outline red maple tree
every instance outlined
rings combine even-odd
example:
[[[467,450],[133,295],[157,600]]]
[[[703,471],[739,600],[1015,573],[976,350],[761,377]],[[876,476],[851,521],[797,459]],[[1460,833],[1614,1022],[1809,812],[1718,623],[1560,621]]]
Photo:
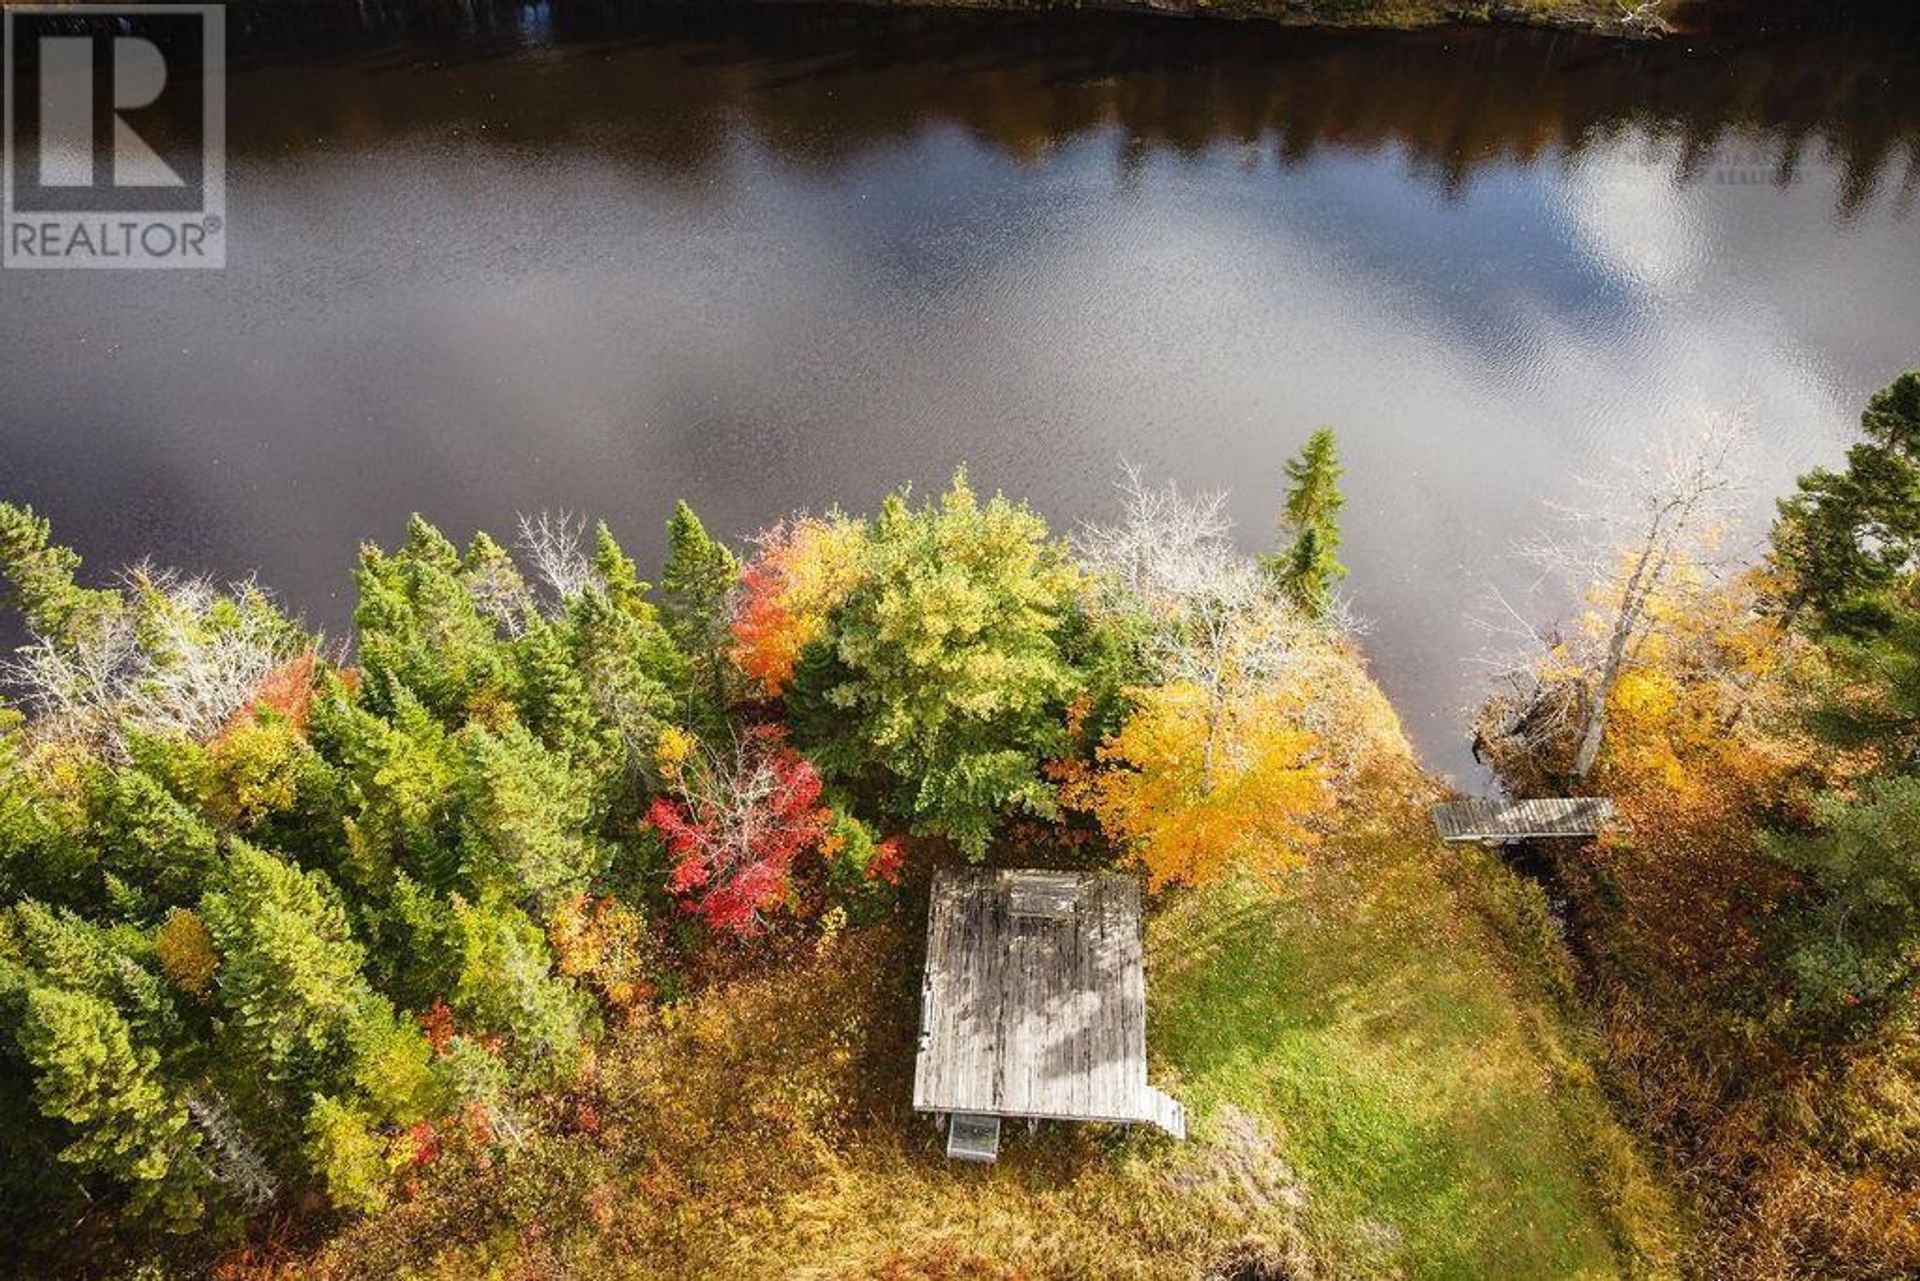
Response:
[[[788,897],[794,858],[820,840],[829,813],[819,803],[822,782],[811,764],[785,746],[777,727],[759,727],[737,737],[731,751],[723,754],[700,749],[679,767],[673,795],[656,799],[646,820],[662,834],[675,861],[667,886],[712,927],[744,938],[766,930],[768,912]]]

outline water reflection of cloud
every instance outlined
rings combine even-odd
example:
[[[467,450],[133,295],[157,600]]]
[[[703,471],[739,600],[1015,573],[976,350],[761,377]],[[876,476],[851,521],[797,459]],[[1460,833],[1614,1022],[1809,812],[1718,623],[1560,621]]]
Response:
[[[1612,276],[1641,291],[1669,297],[1686,287],[1707,252],[1698,228],[1707,194],[1699,185],[1682,184],[1672,177],[1678,159],[1653,141],[1625,140],[1587,152],[1571,165],[1564,184],[1564,206],[1575,233]]]
[[[1338,426],[1351,469],[1348,551],[1377,669],[1437,764],[1462,767],[1457,714],[1475,692],[1465,603],[1512,567],[1503,550],[1578,473],[1699,405],[1753,399],[1768,484],[1835,449],[1866,391],[1911,361],[1920,250],[1887,189],[1834,220],[1853,182],[1846,153],[1803,147],[1798,182],[1781,187],[1716,182],[1716,158],[1740,131],[1640,126],[1591,83],[1537,117],[1459,86],[1443,110],[1315,93],[1340,81],[1337,66],[1314,66],[1285,94],[1264,68],[1234,68],[1216,93],[1177,67],[1034,90],[1035,70],[1009,58],[964,76],[908,66],[817,77],[782,61],[783,89],[750,57],[629,90],[630,64],[471,67],[342,83],[300,74],[287,102],[314,108],[323,143],[289,141],[281,117],[254,114],[234,164],[234,205],[247,222],[233,269],[191,280],[9,279],[0,320],[6,475],[110,562],[149,551],[236,573],[253,564],[337,628],[355,540],[395,536],[416,507],[460,533],[547,504],[606,513],[650,562],[670,499],[690,497],[717,528],[737,535],[795,505],[868,507],[893,482],[938,483],[956,460],[1068,522],[1106,507],[1121,456],[1195,486],[1228,486],[1249,545],[1267,537],[1284,459],[1318,422]],[[72,352],[116,349],[75,380]],[[130,501],[150,515],[89,532]],[[504,108],[477,91],[500,76]]]
[[[1494,583],[1520,598],[1532,577],[1503,553],[1542,514],[1541,499],[1576,500],[1575,479],[1630,456],[1646,434],[1682,432],[1709,413],[1747,404],[1757,425],[1747,466],[1756,489],[1743,539],[1761,534],[1775,494],[1809,463],[1833,456],[1874,381],[1915,358],[1897,330],[1815,338],[1802,324],[1827,279],[1859,280],[1872,313],[1913,306],[1920,284],[1896,266],[1894,282],[1875,288],[1864,273],[1910,249],[1911,227],[1889,215],[1835,235],[1825,211],[1843,177],[1827,166],[1809,165],[1790,193],[1677,182],[1671,150],[1630,131],[1592,148],[1573,172],[1533,171],[1442,201],[1394,189],[1392,157],[1321,159],[1274,179],[1236,183],[1187,159],[1150,164],[1128,204],[1003,245],[994,272],[967,278],[966,292],[995,299],[1001,324],[1013,334],[1072,334],[1071,354],[1039,381],[1064,436],[1091,439],[1192,485],[1232,487],[1245,540],[1257,545],[1272,517],[1280,462],[1316,422],[1339,426],[1350,466],[1349,550],[1360,607],[1377,623],[1368,648],[1416,732],[1444,767],[1465,768],[1453,730],[1477,686],[1470,657],[1483,642],[1465,610]],[[1536,599],[1544,621],[1565,601]]]

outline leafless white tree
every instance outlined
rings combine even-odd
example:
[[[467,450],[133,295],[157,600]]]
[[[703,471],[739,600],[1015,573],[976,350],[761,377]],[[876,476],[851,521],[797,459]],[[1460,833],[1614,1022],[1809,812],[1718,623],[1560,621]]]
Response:
[[[1111,525],[1084,523],[1072,539],[1081,562],[1101,579],[1104,586],[1150,608],[1178,610],[1189,598],[1210,593],[1223,578],[1232,577],[1245,561],[1233,543],[1231,522],[1225,514],[1225,493],[1216,492],[1185,496],[1173,482],[1149,488],[1137,467],[1123,463],[1123,479],[1116,485],[1122,496],[1122,519]]]
[[[504,554],[468,567],[463,576],[469,593],[479,614],[490,620],[510,638],[518,638],[526,633],[530,612],[537,607],[537,601],[511,558]]]
[[[1209,730],[1205,751],[1209,766],[1234,700],[1267,686],[1299,661],[1311,625],[1272,585],[1264,572],[1234,544],[1221,493],[1184,496],[1173,482],[1149,488],[1130,464],[1118,486],[1123,496],[1122,518],[1114,525],[1085,524],[1073,538],[1079,557],[1103,584],[1109,607],[1138,617],[1145,626],[1144,652],[1160,679],[1190,682],[1205,692],[1209,708]]]
[[[60,642],[37,636],[0,665],[0,680],[19,693],[42,731],[96,741],[112,758],[124,758],[129,734],[184,735],[203,741],[212,737],[255,697],[270,672],[313,645],[273,609],[265,591],[250,579],[221,588],[208,578],[186,577],[144,565],[127,570],[120,585],[125,608],[112,612],[79,637]]]
[[[539,581],[546,586],[551,596],[549,607],[554,610],[586,591],[596,580],[591,560],[585,549],[586,519],[563,510],[557,513],[543,511],[532,517],[519,515],[520,546]]]
[[[1505,689],[1506,723],[1496,731],[1535,750],[1555,742],[1575,744],[1568,773],[1577,781],[1590,774],[1603,743],[1609,703],[1621,678],[1659,627],[1663,601],[1670,610],[1675,592],[1706,588],[1738,559],[1724,553],[1722,537],[1746,488],[1737,471],[1737,453],[1749,434],[1746,416],[1739,412],[1713,414],[1692,434],[1658,440],[1639,457],[1582,484],[1589,497],[1578,505],[1553,504],[1554,523],[1518,551],[1540,573],[1533,586],[1552,583],[1570,598],[1587,602],[1591,616],[1564,626],[1537,627],[1517,605],[1496,591],[1482,623],[1495,640],[1488,657]]]
[[[149,732],[182,734],[203,741],[212,737],[255,697],[269,674],[306,647],[290,634],[284,620],[266,605],[266,593],[252,579],[227,587],[225,599],[239,604],[216,621],[211,617],[223,594],[210,580],[146,575],[143,590],[153,594],[152,607],[146,610],[149,634],[142,648],[141,670],[128,688],[122,718]]]
[[[215,1174],[218,1179],[233,1189],[244,1205],[256,1212],[273,1203],[279,1195],[279,1182],[249,1136],[215,1089],[205,1087],[188,1098],[186,1106],[190,1119],[205,1137],[216,1154]]]

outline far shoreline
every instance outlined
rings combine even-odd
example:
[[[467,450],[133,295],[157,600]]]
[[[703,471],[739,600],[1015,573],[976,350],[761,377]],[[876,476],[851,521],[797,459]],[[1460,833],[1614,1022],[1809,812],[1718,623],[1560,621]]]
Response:
[[[1574,0],[1294,0],[1066,0],[836,0],[832,2],[870,9],[955,10],[1022,14],[1103,13],[1252,22],[1299,29],[1433,31],[1448,28],[1512,27],[1564,31],[1619,39],[1652,40],[1699,31],[1708,6],[1731,8],[1736,0]],[[820,0],[744,0],[743,6],[795,7],[815,5]]]

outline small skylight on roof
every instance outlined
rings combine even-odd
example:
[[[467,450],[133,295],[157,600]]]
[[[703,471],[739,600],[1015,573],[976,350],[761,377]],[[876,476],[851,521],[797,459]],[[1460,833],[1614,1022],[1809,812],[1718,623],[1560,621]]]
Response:
[[[1011,911],[1014,916],[1054,920],[1069,920],[1074,916],[1078,903],[1081,880],[1076,874],[1035,871],[1020,871],[1007,874]]]

